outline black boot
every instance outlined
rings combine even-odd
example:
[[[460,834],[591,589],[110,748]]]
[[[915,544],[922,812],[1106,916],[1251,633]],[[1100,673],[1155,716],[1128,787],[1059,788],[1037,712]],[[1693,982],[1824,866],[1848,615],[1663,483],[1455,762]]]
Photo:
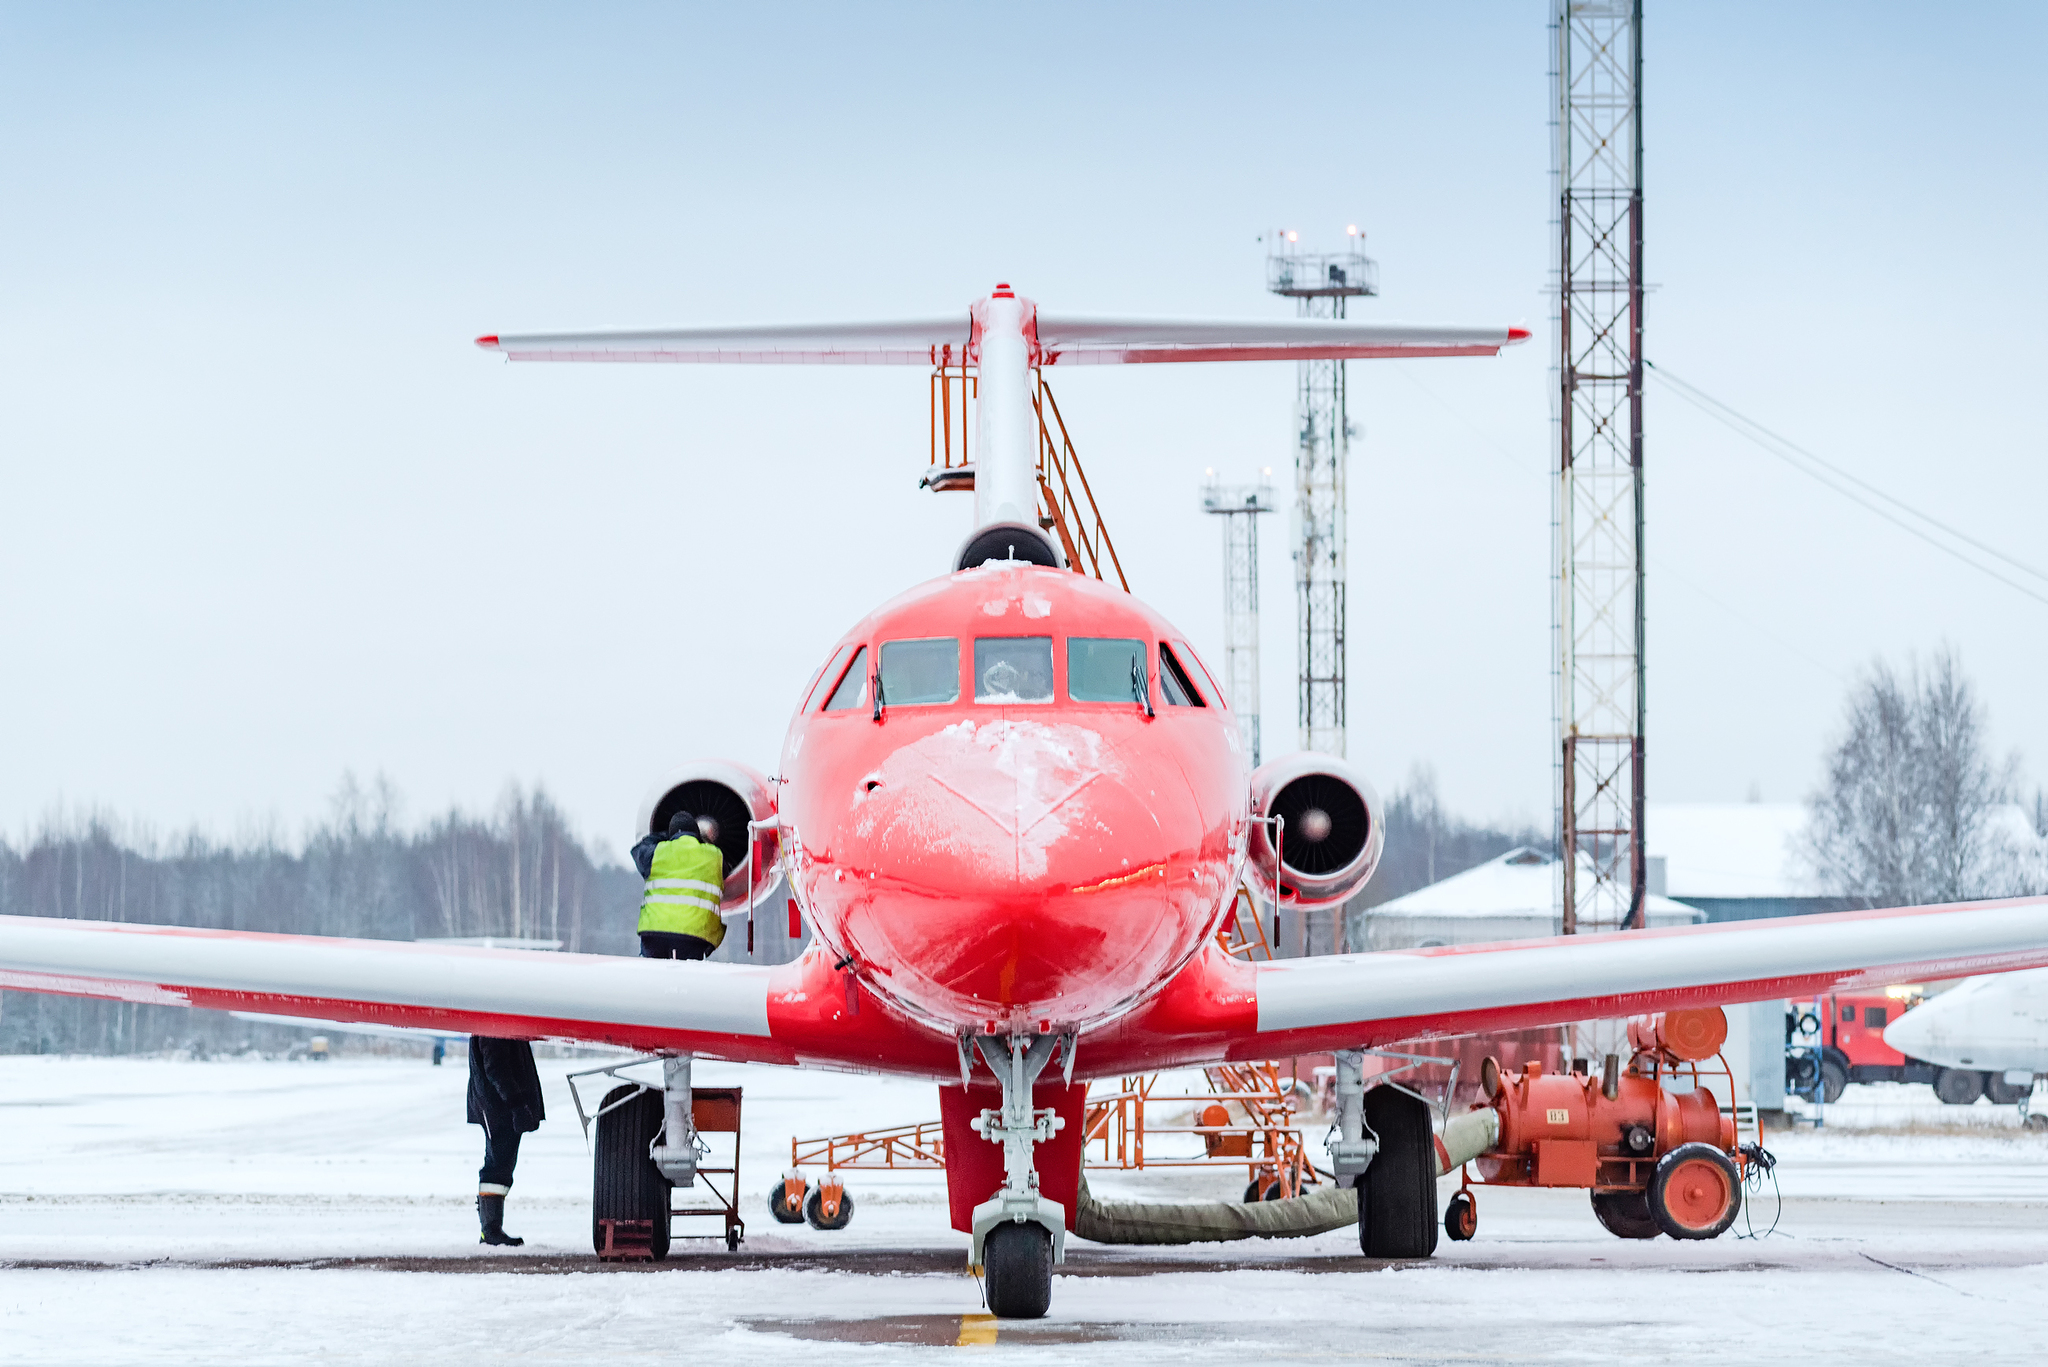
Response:
[[[501,1194],[478,1194],[477,1207],[481,1226],[480,1243],[501,1246],[523,1246],[524,1239],[508,1235],[503,1228],[503,1222],[506,1197]]]

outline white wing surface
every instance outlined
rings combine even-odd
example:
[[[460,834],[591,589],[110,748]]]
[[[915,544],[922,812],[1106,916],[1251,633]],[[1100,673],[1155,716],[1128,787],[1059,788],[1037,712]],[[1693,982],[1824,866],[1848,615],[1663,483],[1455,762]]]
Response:
[[[1529,336],[1522,328],[1445,326],[1321,319],[1243,320],[1099,318],[1032,313],[1028,324],[1033,365],[1085,365],[1176,362],[1379,358],[1490,355]],[[950,318],[885,322],[588,331],[488,335],[476,342],[515,361],[935,365],[978,361],[980,345],[972,316],[965,314]]]
[[[30,917],[0,917],[0,988],[514,1038],[559,1038],[645,1049],[687,1049],[721,1057],[768,1062],[794,1062],[789,1046],[772,1039],[768,1019],[769,969],[760,967],[309,937]]]
[[[973,330],[967,313],[946,318],[885,322],[606,330],[493,335],[477,338],[477,346],[501,352],[511,361],[935,365],[943,359],[958,365],[965,355]]]
[[[1552,1024],[1688,1006],[1743,1002],[2048,965],[2048,897],[1925,908],[1894,909],[1482,945],[1298,959],[1257,966],[1256,1027],[1250,1039],[1232,1043],[1233,1055],[1264,1058],[1317,1049]]]
[[[1431,325],[1327,319],[1225,320],[1106,318],[1037,314],[1037,339],[1046,364],[1078,365],[1177,362],[1381,358],[1491,355],[1529,335],[1525,329]]]

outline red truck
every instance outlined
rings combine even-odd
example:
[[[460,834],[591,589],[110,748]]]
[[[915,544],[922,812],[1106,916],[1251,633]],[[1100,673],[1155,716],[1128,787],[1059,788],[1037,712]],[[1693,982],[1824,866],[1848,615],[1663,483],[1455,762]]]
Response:
[[[1950,1105],[1968,1105],[1990,1090],[1994,1103],[2018,1099],[2001,1095],[2006,1088],[2001,1075],[1947,1068],[1906,1055],[1885,1042],[1884,1027],[1925,999],[1917,994],[1902,999],[1885,995],[1837,994],[1821,998],[1818,1024],[1822,1050],[1820,1067],[1824,1101],[1835,1102],[1848,1082],[1930,1083],[1940,1100]],[[1788,1019],[1788,1040],[1814,1033],[1801,1018],[1813,1015],[1813,1005],[1800,1003]],[[1804,1060],[1788,1059],[1788,1087],[1796,1082],[1789,1072]]]

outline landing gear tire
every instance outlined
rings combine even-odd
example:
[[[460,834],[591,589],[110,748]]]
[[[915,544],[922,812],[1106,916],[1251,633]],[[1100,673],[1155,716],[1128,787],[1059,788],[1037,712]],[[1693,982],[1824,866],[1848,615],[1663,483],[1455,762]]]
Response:
[[[1942,1069],[1937,1073],[1933,1083],[1933,1088],[1937,1096],[1945,1105],[1971,1105],[1985,1092],[1985,1074],[1970,1070]]]
[[[841,1193],[837,1214],[829,1219],[824,1215],[822,1193],[814,1185],[805,1201],[803,1217],[813,1228],[828,1231],[844,1229],[850,1224],[854,1210],[854,1201],[850,1193]]]
[[[1648,1206],[1647,1191],[1595,1192],[1591,1192],[1591,1204],[1597,1220],[1611,1234],[1624,1239],[1653,1239],[1663,1232]]]
[[[593,1170],[593,1249],[602,1253],[606,1243],[604,1220],[651,1222],[650,1250],[655,1260],[666,1258],[670,1247],[670,1185],[647,1154],[663,1125],[663,1093],[623,1085],[606,1094],[602,1107],[613,1107],[597,1117]]]
[[[1000,1319],[1033,1319],[1043,1317],[1049,1309],[1052,1289],[1053,1250],[1050,1232],[1037,1223],[1007,1221],[988,1231],[983,1248],[985,1287],[989,1312]]]
[[[1711,1144],[1693,1142],[1678,1146],[1658,1162],[1647,1193],[1647,1206],[1658,1227],[1675,1239],[1700,1240],[1716,1238],[1730,1226],[1740,1209],[1742,1189],[1740,1176],[1728,1155]]]
[[[801,1209],[793,1207],[789,1204],[784,1186],[780,1181],[769,1190],[768,1205],[772,1216],[777,1222],[785,1224],[799,1224],[805,1222],[805,1215]]]
[[[1264,1189],[1259,1181],[1255,1180],[1247,1184],[1242,1202],[1247,1204],[1261,1202],[1264,1198]]]
[[[1377,1258],[1423,1258],[1434,1254],[1438,1238],[1435,1143],[1426,1102],[1396,1087],[1383,1085],[1367,1092],[1363,1100],[1365,1125],[1378,1137],[1379,1148],[1363,1175],[1357,1179],[1360,1247],[1365,1256]]]
[[[1445,1234],[1453,1241],[1460,1242],[1471,1240],[1476,1232],[1477,1219],[1476,1204],[1468,1192],[1460,1191],[1453,1196],[1446,1206],[1443,1221]]]
[[[2013,1084],[2006,1082],[2003,1073],[1993,1072],[1985,1074],[1985,1094],[1995,1105],[2015,1105],[2029,1097],[2033,1089],[2033,1080],[2031,1076],[2025,1083]]]
[[[1846,1067],[1832,1058],[1823,1059],[1821,1067],[1823,1101],[1827,1104],[1833,1104],[1839,1100],[1849,1080]]]

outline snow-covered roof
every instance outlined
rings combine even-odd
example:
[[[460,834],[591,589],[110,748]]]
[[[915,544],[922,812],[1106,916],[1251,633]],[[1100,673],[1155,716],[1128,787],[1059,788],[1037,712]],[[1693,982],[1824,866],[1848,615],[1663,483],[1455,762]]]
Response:
[[[1374,907],[1370,912],[1374,917],[1399,916],[1431,917],[1448,916],[1495,917],[1520,915],[1550,917],[1555,910],[1558,870],[1553,861],[1539,851],[1516,849],[1469,870]],[[1669,897],[1651,895],[1646,899],[1648,912],[1684,915],[1695,910]],[[1591,862],[1582,858],[1582,868],[1590,872]]]
[[[1650,803],[1645,818],[1648,856],[1665,860],[1665,890],[1671,897],[1770,898],[1814,895],[1818,890],[1807,881],[1797,851],[1808,821],[1808,808],[1799,803]]]

